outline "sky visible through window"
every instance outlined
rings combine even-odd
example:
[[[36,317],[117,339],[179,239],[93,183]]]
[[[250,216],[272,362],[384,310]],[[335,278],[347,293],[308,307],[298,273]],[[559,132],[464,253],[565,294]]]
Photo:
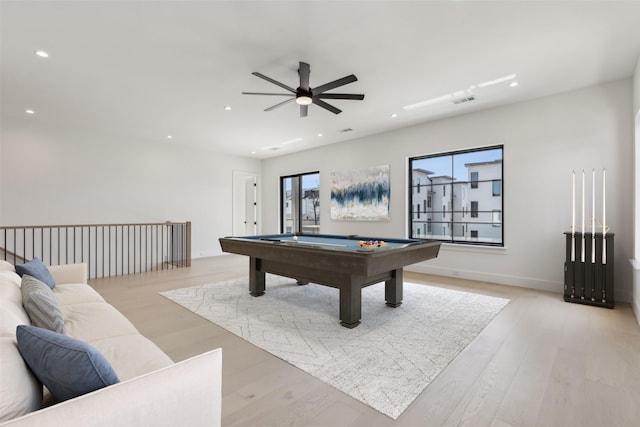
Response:
[[[301,175],[302,179],[302,189],[314,189],[319,188],[319,173],[313,173],[311,174]],[[291,192],[291,187],[292,179],[291,178],[285,179],[283,181],[284,188],[287,193]]]
[[[422,159],[413,161],[413,169],[425,169],[433,172],[433,176],[451,176],[453,167],[455,181],[467,181],[468,177],[467,169],[464,164],[482,162],[493,161],[502,159],[502,149],[493,149],[495,150],[477,151],[453,155],[453,166],[452,163],[452,156],[447,155]]]
[[[302,188],[305,189],[314,189],[319,188],[319,173],[315,173],[313,174],[303,175],[302,178]]]

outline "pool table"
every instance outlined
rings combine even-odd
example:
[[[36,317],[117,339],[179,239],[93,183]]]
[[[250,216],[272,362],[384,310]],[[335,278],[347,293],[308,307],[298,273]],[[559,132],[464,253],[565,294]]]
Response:
[[[340,307],[340,322],[343,327],[354,328],[360,324],[361,314],[361,291],[364,287],[385,281],[385,294],[386,304],[391,307],[397,307],[402,303],[403,293],[403,267],[412,264],[438,257],[440,241],[412,239],[375,238],[352,235],[297,234],[275,234],[240,237],[227,237],[219,239],[223,251],[249,256],[250,260],[249,290],[251,295],[257,297],[265,294],[265,272],[296,279],[300,286],[311,282],[339,289]],[[371,246],[360,247],[359,242],[374,242]],[[376,245],[375,241],[383,240],[383,244]]]

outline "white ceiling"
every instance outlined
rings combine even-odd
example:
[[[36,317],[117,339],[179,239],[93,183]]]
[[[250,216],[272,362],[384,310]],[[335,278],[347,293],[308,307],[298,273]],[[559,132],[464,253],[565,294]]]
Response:
[[[183,144],[236,155],[266,158],[381,132],[421,122],[506,104],[631,76],[640,53],[640,1],[293,1],[138,1],[1,1],[1,101],[3,121],[22,116],[28,107],[37,112],[28,119],[165,144]],[[296,88],[298,61],[310,62],[312,88],[352,73],[360,79],[333,92],[366,94],[364,101],[328,100],[343,111],[338,116],[312,104],[308,117],[300,119],[297,105],[292,103],[270,112],[262,111],[285,98],[242,95],[241,91],[282,92],[280,88],[250,74],[256,71]],[[403,106],[453,93],[515,73],[518,87],[505,82],[472,90],[477,100],[456,105],[448,100],[408,111]],[[50,53],[46,60],[33,54],[38,48]]]

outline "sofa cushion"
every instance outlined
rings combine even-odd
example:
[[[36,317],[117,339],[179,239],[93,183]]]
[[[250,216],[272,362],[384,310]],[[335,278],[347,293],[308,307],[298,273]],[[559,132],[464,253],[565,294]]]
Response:
[[[88,267],[87,263],[73,263],[75,264],[52,265],[48,267],[51,274],[54,279],[57,286],[61,284],[70,284],[82,283],[86,284],[88,281]]]
[[[21,276],[26,274],[36,278],[44,283],[51,288],[55,288],[55,283],[54,279],[49,270],[46,266],[39,258],[35,257],[30,261],[24,264],[16,265],[15,268],[16,272]]]
[[[102,296],[89,285],[77,283],[78,284],[57,284],[53,291],[57,299],[60,306],[62,307],[80,303],[100,302],[104,303],[105,301]]]
[[[114,307],[104,302],[94,302],[90,303],[81,303],[60,307],[65,317],[65,328],[66,334],[86,342],[91,343],[102,339],[132,334],[139,333],[133,324],[122,314]]]
[[[14,265],[4,260],[0,260],[0,271],[10,271],[15,272],[15,268]]]
[[[30,325],[31,323],[28,316],[21,306],[19,308],[17,305],[5,300],[0,300],[0,337],[6,337],[15,338],[15,330],[18,325]],[[1,371],[0,375],[2,375]]]
[[[22,278],[21,288],[22,292],[23,305],[33,325],[60,333],[64,333],[64,318],[52,289],[39,280],[29,275],[25,274]]]
[[[173,362],[164,352],[148,339],[139,333],[129,335],[121,336],[103,339],[98,341],[90,342],[94,347],[99,350],[110,363],[114,370],[122,382],[138,376],[173,364]]]
[[[67,400],[119,382],[118,377],[108,362],[100,352],[92,346],[77,339],[44,329],[26,325],[22,325],[17,328],[16,335],[19,350],[24,359],[36,376],[55,398],[61,401]]]
[[[22,305],[22,296],[20,287],[21,283],[21,279],[16,273],[7,271],[0,271],[0,299],[4,300],[8,300]]]
[[[0,270],[0,280],[12,283],[17,287],[19,288],[21,283],[21,278],[15,271],[5,270]]]
[[[10,337],[0,337],[0,421],[9,420],[36,410],[40,409],[43,396],[43,391],[41,383],[37,380],[21,356],[18,350],[15,335]],[[5,319],[3,312],[2,322],[4,323]]]

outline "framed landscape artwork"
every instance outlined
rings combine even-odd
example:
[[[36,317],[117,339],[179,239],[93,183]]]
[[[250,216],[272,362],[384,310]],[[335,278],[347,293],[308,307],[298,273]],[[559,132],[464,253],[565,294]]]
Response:
[[[371,221],[389,221],[390,184],[389,165],[379,166],[331,173],[331,219],[336,220]]]

